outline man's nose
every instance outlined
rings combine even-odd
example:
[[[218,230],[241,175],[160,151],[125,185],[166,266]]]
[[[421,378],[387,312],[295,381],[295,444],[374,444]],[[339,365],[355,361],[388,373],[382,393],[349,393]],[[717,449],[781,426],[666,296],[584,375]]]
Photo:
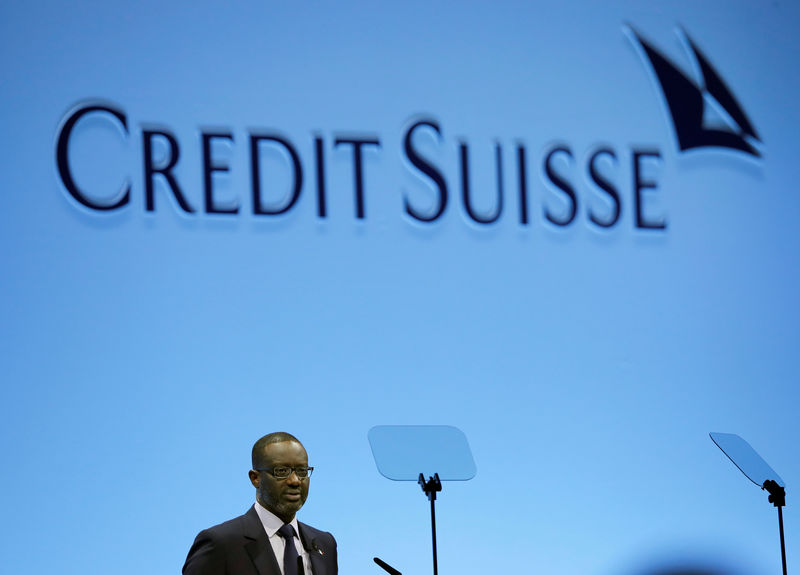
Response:
[[[292,469],[289,476],[286,478],[286,482],[289,483],[296,484],[300,484],[302,480],[301,480],[294,469]]]

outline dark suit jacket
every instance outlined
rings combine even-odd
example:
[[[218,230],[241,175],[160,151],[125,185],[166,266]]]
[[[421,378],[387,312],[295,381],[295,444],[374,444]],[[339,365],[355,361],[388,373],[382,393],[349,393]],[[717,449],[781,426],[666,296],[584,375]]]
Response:
[[[221,524],[202,531],[197,536],[189,552],[182,571],[183,575],[280,575],[280,568],[263,526],[254,508],[252,506],[249,511],[243,515]],[[335,539],[330,533],[318,530],[299,522],[299,535],[303,545],[310,557],[313,575],[338,575],[337,550]]]

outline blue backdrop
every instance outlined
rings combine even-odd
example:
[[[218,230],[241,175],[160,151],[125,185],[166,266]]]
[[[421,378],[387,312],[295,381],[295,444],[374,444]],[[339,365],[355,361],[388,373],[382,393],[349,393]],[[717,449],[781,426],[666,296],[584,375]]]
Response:
[[[247,477],[251,444],[268,431],[287,430],[304,441],[316,470],[301,519],[337,535],[342,574],[375,575],[375,554],[409,575],[430,572],[429,506],[417,484],[388,482],[374,467],[366,432],[376,424],[450,424],[466,432],[479,471],[472,481],[446,484],[437,506],[440,573],[640,574],[662,566],[691,562],[743,574],[775,573],[780,567],[776,513],[762,492],[740,475],[708,438],[708,431],[739,432],[770,462],[788,484],[786,527],[790,567],[797,532],[791,488],[800,476],[797,454],[798,245],[797,157],[800,11],[795,3],[575,1],[557,3],[336,2],[293,5],[247,2],[6,2],[0,9],[3,90],[0,234],[2,241],[2,449],[0,550],[7,573],[176,573],[197,531],[244,512],[255,497]],[[633,30],[700,87],[703,80],[687,36],[711,62],[757,131],[759,156],[717,146],[681,151],[663,90]],[[706,126],[739,132],[724,103],[706,94]],[[72,194],[57,159],[58,138],[65,138],[64,168],[74,180]]]

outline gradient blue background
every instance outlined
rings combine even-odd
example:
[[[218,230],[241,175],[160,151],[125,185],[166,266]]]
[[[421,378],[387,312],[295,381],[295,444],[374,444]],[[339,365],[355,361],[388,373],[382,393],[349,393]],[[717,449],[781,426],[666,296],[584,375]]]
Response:
[[[374,468],[366,433],[375,424],[450,424],[467,434],[479,472],[472,481],[446,484],[437,506],[440,574],[519,572],[555,575],[638,575],[660,566],[691,562],[743,574],[776,573],[780,567],[776,513],[761,492],[737,471],[707,437],[710,430],[740,433],[768,460],[788,484],[786,523],[790,570],[798,531],[792,488],[800,474],[797,452],[798,244],[797,156],[800,9],[792,2],[614,2],[306,3],[298,7],[249,2],[6,2],[0,8],[2,169],[0,173],[2,444],[0,555],[7,573],[177,573],[198,530],[244,512],[255,496],[247,478],[251,443],[267,431],[288,430],[302,438],[317,469],[301,519],[337,535],[342,575],[377,575],[376,554],[408,575],[430,573],[429,506],[416,484],[386,481]],[[623,28],[632,25],[688,74],[694,67],[675,30],[683,26],[724,77],[763,139],[763,159],[714,149],[680,155],[658,85]],[[182,145],[176,175],[193,205],[202,206],[201,129],[230,130],[235,140],[215,152],[232,170],[214,178],[222,201],[239,198],[239,216],[183,215],[160,184],[154,213],[144,212],[141,131],[155,126],[172,130]],[[256,218],[249,210],[248,132],[277,130],[296,144],[307,177],[298,205],[282,218]],[[133,187],[130,206],[108,215],[89,211],[69,197],[57,175],[54,149],[59,126],[73,106],[100,98],[127,113],[130,136],[102,118],[87,118],[75,133],[70,156],[79,183],[90,190],[116,190],[127,174]],[[446,175],[452,199],[436,224],[417,224],[403,213],[404,196],[423,204],[433,193],[401,154],[404,130],[419,116],[440,122],[442,141],[420,131],[418,144]],[[582,199],[575,224],[560,230],[544,220],[543,209],[564,206],[542,178],[542,156],[556,142],[570,145],[576,161],[565,169]],[[617,150],[620,163],[605,168],[623,196],[621,223],[607,231],[587,223],[587,206],[605,207],[585,176],[586,156],[602,144]],[[504,216],[492,227],[470,223],[459,201],[458,142],[469,142],[475,204],[487,212],[494,203],[494,142],[503,144],[506,184]],[[647,193],[649,209],[669,222],[665,232],[634,229],[630,158],[632,147],[658,148],[663,158],[647,167],[659,190]],[[367,219],[354,218],[351,151],[331,146],[335,136],[377,135],[383,146],[364,150]],[[325,138],[329,218],[316,218],[313,136]],[[515,143],[527,148],[531,224],[518,224]],[[286,159],[266,153],[274,198],[288,185]]]

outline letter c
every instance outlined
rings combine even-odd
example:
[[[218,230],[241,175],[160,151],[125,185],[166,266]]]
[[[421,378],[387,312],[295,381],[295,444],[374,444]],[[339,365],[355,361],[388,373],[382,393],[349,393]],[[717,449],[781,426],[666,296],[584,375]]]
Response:
[[[96,202],[87,197],[77,186],[69,169],[68,154],[70,137],[76,124],[84,115],[94,112],[102,112],[110,114],[120,122],[124,129],[126,135],[128,135],[127,119],[123,112],[106,105],[93,104],[78,107],[67,119],[60,129],[57,140],[56,159],[58,169],[63,185],[73,198],[88,208],[99,211],[111,211],[129,203],[131,185],[127,181],[123,186],[119,199],[112,203],[106,204]]]

